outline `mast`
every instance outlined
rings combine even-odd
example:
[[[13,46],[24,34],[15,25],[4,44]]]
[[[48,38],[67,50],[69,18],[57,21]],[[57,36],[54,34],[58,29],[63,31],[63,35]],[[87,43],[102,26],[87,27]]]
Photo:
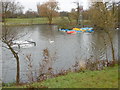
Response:
[[[83,23],[83,21],[82,17],[83,18],[82,16],[83,6],[81,6],[79,2],[75,2],[77,3],[77,7],[78,19],[77,25],[80,27],[84,26],[83,25],[82,21]]]
[[[83,7],[84,6],[80,5],[79,1],[75,2],[73,2],[77,4],[77,9],[76,7],[78,16],[77,21],[77,25],[78,27],[82,27],[83,23],[81,22],[83,22],[82,17],[83,19],[82,15]]]
[[[83,6],[79,6],[79,24],[82,28],[83,24],[83,18],[82,14],[83,10]]]

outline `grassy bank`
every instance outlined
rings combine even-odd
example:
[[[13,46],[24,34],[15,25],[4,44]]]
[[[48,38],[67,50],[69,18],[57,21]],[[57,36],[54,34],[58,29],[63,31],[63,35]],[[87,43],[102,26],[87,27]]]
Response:
[[[47,18],[21,18],[23,19],[15,18],[9,18],[5,20],[8,22],[6,23],[11,24],[43,24],[48,23],[48,22]]]
[[[47,18],[45,17],[41,17],[39,18],[8,18],[4,21],[6,21],[6,25],[28,25],[41,24],[48,24],[49,22]],[[67,17],[64,17],[64,21],[63,19],[60,18],[62,17],[54,17],[52,23],[54,24],[58,24],[59,23],[68,25],[69,21]],[[88,25],[89,21],[88,20],[84,20],[83,23],[84,25]],[[74,23],[75,23],[75,20],[71,21]],[[4,25],[3,22],[2,24]],[[62,21],[62,22],[61,23],[61,21]]]
[[[13,86],[9,88],[118,88],[118,66],[114,66],[116,67],[107,67],[106,69],[99,71],[90,71],[88,70],[84,72],[71,72],[66,75],[62,76],[58,76],[58,77],[46,80],[47,81],[33,83],[31,84],[19,86]]]
[[[39,24],[48,24],[49,22],[47,18],[43,17],[39,18],[10,18],[6,19],[7,26],[8,25],[26,25]],[[53,24],[56,23],[59,18],[53,18]]]

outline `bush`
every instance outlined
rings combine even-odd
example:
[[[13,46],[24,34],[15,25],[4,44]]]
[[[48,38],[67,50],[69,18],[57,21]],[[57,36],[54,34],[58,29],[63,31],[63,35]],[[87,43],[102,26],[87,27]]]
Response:
[[[59,28],[69,28],[69,24],[70,24],[69,20],[65,17],[61,17],[58,21],[57,23]]]

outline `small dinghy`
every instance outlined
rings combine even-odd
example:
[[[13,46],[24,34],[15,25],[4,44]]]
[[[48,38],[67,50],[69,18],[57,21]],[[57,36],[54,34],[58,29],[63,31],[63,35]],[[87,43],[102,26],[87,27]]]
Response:
[[[67,31],[67,34],[76,34],[76,31],[72,30],[71,31]]]

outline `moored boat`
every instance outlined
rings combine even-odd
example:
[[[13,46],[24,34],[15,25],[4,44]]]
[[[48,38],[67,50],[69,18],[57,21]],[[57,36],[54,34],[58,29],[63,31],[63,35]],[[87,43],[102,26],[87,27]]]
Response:
[[[92,27],[88,28],[90,27],[85,27],[83,28],[73,28],[72,30],[68,29],[59,29],[59,31],[67,32],[67,34],[72,34],[84,32],[94,32],[93,28]]]

